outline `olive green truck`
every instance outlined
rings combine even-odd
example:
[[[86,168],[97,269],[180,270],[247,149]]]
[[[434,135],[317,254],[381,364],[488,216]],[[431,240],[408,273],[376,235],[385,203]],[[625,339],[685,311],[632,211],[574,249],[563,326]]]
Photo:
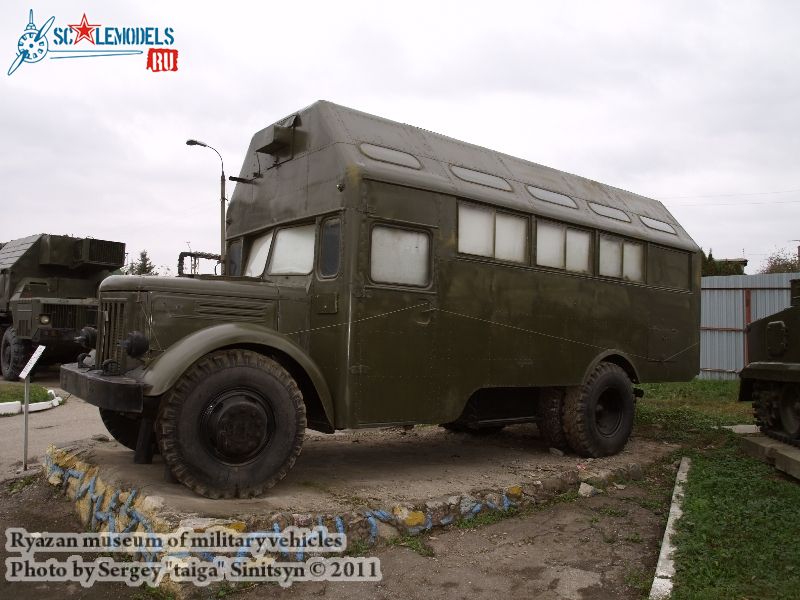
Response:
[[[306,427],[324,432],[352,428],[428,423],[471,432],[534,420],[550,444],[588,457],[617,453],[631,433],[638,382],[689,380],[699,372],[700,254],[696,244],[660,202],[424,130],[320,101],[254,134],[227,210],[223,274],[163,278],[111,277],[102,282],[96,345],[86,361],[61,367],[62,387],[97,406],[111,433],[147,463],[156,444],[172,476],[200,494],[213,498],[258,496],[285,476],[300,452]]]
[[[97,325],[97,290],[100,283],[111,271],[124,266],[125,247],[123,243],[87,238],[79,238],[61,235],[38,234],[0,244],[0,362],[3,378],[15,381],[37,345],[46,345],[46,350],[39,364],[73,361],[82,349],[76,339],[83,328]]]

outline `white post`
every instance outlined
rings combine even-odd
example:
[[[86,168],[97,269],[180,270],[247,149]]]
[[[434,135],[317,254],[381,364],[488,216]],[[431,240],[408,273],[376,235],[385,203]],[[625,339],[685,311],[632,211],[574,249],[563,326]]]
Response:
[[[30,395],[30,374],[33,368],[45,350],[45,345],[39,345],[20,374],[19,378],[24,380],[24,437],[23,460],[23,471],[27,471],[28,465],[28,435],[29,431],[28,422]]]
[[[29,397],[30,375],[25,378],[24,389],[24,439],[23,462],[23,471],[27,471],[28,467],[28,440],[29,422],[28,418],[29,412]]]

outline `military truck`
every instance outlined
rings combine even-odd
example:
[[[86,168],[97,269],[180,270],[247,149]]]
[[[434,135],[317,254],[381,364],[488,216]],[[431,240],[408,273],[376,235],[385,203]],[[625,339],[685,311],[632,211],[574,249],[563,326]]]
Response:
[[[38,234],[0,244],[0,361],[3,378],[12,381],[16,380],[36,346],[42,344],[47,348],[39,364],[71,362],[84,350],[76,340],[83,328],[97,325],[97,291],[99,283],[113,270],[124,265],[125,247],[123,243],[50,234]]]
[[[624,447],[631,431],[638,382],[688,380],[699,372],[700,256],[698,247],[661,202],[427,131],[321,101],[257,132],[252,138],[227,210],[224,274],[173,278],[110,277],[102,283],[96,352],[88,362],[61,366],[62,387],[99,407],[117,440],[137,450],[136,460],[145,461],[154,436],[172,476],[198,493],[212,498],[258,496],[286,475],[300,452],[306,427],[323,432],[352,428],[429,423],[472,432],[535,420],[549,443],[590,457],[612,454]]]
[[[751,323],[747,329],[747,351],[750,362],[740,373],[739,401],[752,402],[755,420],[765,434],[789,444],[800,446],[800,342],[797,335],[800,330],[800,279],[791,280],[791,304],[789,308]]]

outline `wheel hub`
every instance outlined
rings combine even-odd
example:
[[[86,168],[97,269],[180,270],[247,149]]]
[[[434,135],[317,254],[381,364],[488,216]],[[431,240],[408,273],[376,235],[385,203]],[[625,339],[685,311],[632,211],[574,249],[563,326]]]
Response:
[[[218,398],[208,406],[201,419],[202,438],[212,452],[228,463],[237,464],[245,463],[260,453],[268,443],[273,427],[273,420],[263,398],[249,391],[235,391]]]
[[[622,407],[620,399],[614,390],[608,389],[601,394],[595,408],[595,416],[597,427],[600,433],[607,436],[613,435],[619,427],[622,421],[623,415]]]

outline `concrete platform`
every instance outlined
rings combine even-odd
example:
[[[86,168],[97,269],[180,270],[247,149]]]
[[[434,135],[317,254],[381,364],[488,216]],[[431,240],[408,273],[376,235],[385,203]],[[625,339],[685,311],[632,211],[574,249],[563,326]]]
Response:
[[[743,437],[743,448],[747,454],[757,459],[775,466],[775,468],[795,478],[800,480],[800,448],[785,444],[762,434]]]
[[[82,521],[92,530],[170,532],[182,527],[201,528],[220,526],[239,531],[271,531],[293,525],[303,527],[321,524],[348,534],[348,538],[373,544],[378,538],[417,533],[468,519],[482,512],[508,509],[542,501],[587,482],[602,489],[613,481],[641,478],[643,468],[676,447],[662,442],[634,439],[616,456],[599,459],[584,459],[550,450],[539,437],[535,425],[510,427],[497,434],[477,436],[461,433],[451,433],[437,427],[419,427],[408,432],[398,429],[353,431],[327,435],[310,433],[301,455],[289,476],[262,498],[241,500],[210,500],[198,496],[180,484],[165,483],[159,456],[152,465],[133,465],[133,453],[113,442],[84,441],[67,448],[49,450],[46,468],[49,481],[74,500]]]

